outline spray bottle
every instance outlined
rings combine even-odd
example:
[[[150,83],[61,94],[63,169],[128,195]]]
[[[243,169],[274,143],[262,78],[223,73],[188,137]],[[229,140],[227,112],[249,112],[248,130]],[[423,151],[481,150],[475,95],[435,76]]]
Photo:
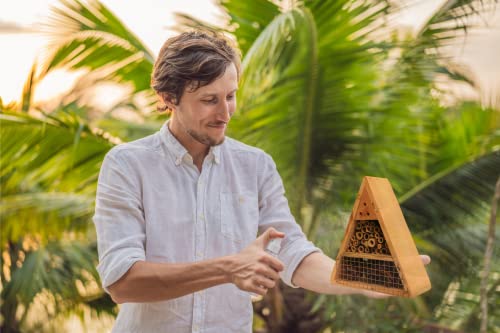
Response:
[[[270,240],[265,249],[266,252],[277,259],[279,252],[281,248],[281,243],[283,239],[284,238],[272,238],[274,239]],[[253,302],[258,301],[259,301],[264,297],[260,295],[252,292],[250,292],[251,297]]]

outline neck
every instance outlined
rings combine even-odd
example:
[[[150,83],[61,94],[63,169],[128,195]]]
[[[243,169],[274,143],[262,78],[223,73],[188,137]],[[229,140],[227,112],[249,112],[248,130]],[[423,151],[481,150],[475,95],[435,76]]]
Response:
[[[201,170],[201,166],[205,157],[207,156],[210,149],[208,145],[201,143],[193,138],[179,122],[174,119],[175,115],[172,115],[171,120],[168,124],[168,127],[171,133],[188,152],[193,159],[193,163]]]

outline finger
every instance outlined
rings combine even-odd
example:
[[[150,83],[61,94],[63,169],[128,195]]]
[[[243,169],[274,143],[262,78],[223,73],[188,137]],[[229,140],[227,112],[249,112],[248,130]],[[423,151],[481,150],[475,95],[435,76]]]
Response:
[[[274,281],[277,281],[279,278],[279,274],[273,269],[265,265],[263,265],[256,270],[256,274],[260,276],[263,276]]]
[[[265,264],[269,267],[277,272],[280,272],[284,270],[284,264],[278,259],[266,253],[266,255],[261,258],[261,262]]]
[[[420,259],[421,257],[422,262],[424,265],[428,265],[431,261],[431,258],[427,255],[420,255]]]
[[[267,229],[269,230],[268,236],[269,234],[269,240],[276,238],[284,238],[285,236],[285,234],[284,233],[279,231],[274,228],[270,227],[272,228]]]
[[[272,280],[266,277],[262,276],[257,276],[254,281],[256,285],[264,287],[267,289],[271,289],[275,287],[276,283]]]
[[[280,277],[278,272],[272,268],[267,266],[268,267],[264,267],[264,268],[259,274],[268,278],[274,281],[280,280],[279,279]]]
[[[393,296],[388,294],[373,291],[369,291],[371,292],[366,293],[366,296],[371,298],[378,299],[383,299],[388,298]]]
[[[268,290],[268,289],[261,285],[253,285],[246,291],[249,291],[256,294],[263,296],[265,296]]]
[[[265,248],[271,239],[278,238],[284,238],[285,234],[276,230],[275,228],[271,227],[267,229],[255,240],[260,244],[263,249]]]

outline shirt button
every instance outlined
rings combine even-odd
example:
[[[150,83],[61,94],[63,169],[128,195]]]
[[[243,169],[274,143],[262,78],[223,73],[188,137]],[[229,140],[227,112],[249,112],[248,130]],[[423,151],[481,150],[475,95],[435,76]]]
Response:
[[[199,330],[199,326],[197,325],[193,325],[193,331],[198,331]]]
[[[199,217],[201,221],[202,221],[206,220],[204,219],[204,215],[202,213]]]
[[[201,251],[198,251],[196,254],[197,258],[200,259],[201,259],[203,255]]]

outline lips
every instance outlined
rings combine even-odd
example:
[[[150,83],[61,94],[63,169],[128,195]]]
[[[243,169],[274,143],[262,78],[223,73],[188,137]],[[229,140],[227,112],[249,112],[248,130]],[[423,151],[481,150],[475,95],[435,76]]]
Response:
[[[219,122],[221,123],[216,123],[208,124],[208,127],[216,128],[220,129],[224,129],[227,125],[227,123],[223,122]]]

